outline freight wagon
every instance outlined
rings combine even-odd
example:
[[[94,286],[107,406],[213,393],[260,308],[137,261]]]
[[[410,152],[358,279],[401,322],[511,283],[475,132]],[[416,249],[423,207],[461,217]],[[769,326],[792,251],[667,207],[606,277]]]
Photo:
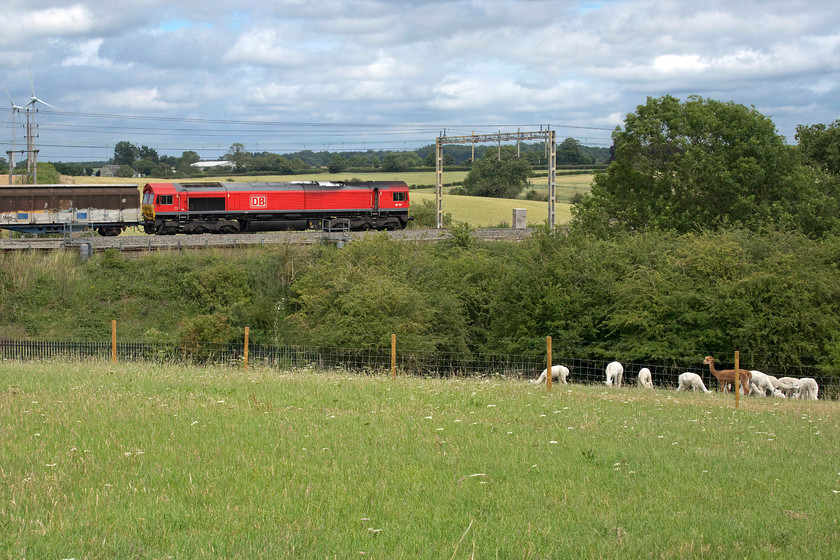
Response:
[[[0,187],[0,228],[34,234],[63,233],[92,229],[104,236],[118,235],[128,227],[140,225],[140,193],[136,185],[48,185]]]

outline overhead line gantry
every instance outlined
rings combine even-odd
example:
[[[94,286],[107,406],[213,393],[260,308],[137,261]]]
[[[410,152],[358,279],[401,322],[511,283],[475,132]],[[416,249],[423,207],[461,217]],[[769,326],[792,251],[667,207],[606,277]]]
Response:
[[[556,138],[555,131],[547,128],[546,130],[509,133],[473,134],[466,136],[441,136],[436,138],[436,186],[435,195],[436,217],[436,227],[439,229],[443,227],[442,188],[443,166],[443,146],[450,144],[470,144],[494,142],[500,144],[506,142],[529,140],[544,140],[547,148],[549,165],[548,186],[549,190],[548,203],[548,222],[550,228],[554,229],[556,218],[555,206],[556,194]]]

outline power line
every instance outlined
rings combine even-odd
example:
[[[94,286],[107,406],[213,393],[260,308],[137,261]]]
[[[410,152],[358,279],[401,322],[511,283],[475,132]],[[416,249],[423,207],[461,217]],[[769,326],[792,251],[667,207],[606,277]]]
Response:
[[[242,124],[254,126],[288,126],[354,128],[375,128],[418,129],[436,131],[442,128],[477,129],[492,128],[537,127],[541,124],[501,124],[495,123],[449,125],[437,123],[400,123],[396,124],[360,123],[317,122],[297,121],[267,121],[176,117],[140,115],[129,115],[59,111],[44,111],[42,113],[50,115],[79,116],[98,118],[170,122],[233,124]],[[553,129],[562,128],[612,131],[614,128],[573,125],[560,123],[551,125]]]
[[[110,159],[116,142],[128,140],[133,144],[147,144],[164,154],[177,154],[189,151],[220,156],[228,151],[228,142],[241,141],[253,152],[292,153],[308,150],[334,152],[399,151],[413,150],[431,146],[441,130],[465,134],[496,132],[543,125],[482,124],[476,125],[463,124],[449,125],[422,123],[348,123],[293,121],[265,121],[78,112],[55,110],[38,110],[41,117],[37,132],[55,133],[58,137],[71,133],[75,139],[66,142],[56,139],[38,143],[41,148],[86,152],[82,154],[61,155],[62,159],[85,161]],[[552,129],[563,129],[587,131],[612,131],[612,128],[567,124],[551,124]],[[586,140],[588,146],[610,146],[611,138],[593,137]],[[16,123],[4,124],[3,128],[12,128]],[[77,141],[89,135],[90,141]],[[49,159],[57,159],[58,155],[50,154]]]

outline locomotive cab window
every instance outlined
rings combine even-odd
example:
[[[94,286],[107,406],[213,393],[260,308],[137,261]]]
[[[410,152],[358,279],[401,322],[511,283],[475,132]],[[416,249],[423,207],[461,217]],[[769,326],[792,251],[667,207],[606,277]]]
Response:
[[[398,202],[402,202],[406,200],[406,193],[402,192],[394,192],[393,195],[393,201]]]
[[[173,195],[159,195],[157,198],[157,204],[162,205],[169,205],[173,204]]]

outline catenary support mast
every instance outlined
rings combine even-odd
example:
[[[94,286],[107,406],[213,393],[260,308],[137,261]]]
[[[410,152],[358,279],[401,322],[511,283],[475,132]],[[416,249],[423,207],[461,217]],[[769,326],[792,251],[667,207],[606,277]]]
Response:
[[[544,140],[549,153],[549,163],[548,186],[549,190],[548,213],[549,227],[554,229],[556,221],[555,203],[556,199],[556,138],[555,131],[548,129],[537,131],[527,132],[482,134],[465,136],[441,136],[436,139],[436,187],[435,191],[436,225],[438,229],[443,227],[442,187],[443,183],[443,146],[449,144],[469,144],[494,142],[498,143],[514,141],[518,143],[524,140]]]

